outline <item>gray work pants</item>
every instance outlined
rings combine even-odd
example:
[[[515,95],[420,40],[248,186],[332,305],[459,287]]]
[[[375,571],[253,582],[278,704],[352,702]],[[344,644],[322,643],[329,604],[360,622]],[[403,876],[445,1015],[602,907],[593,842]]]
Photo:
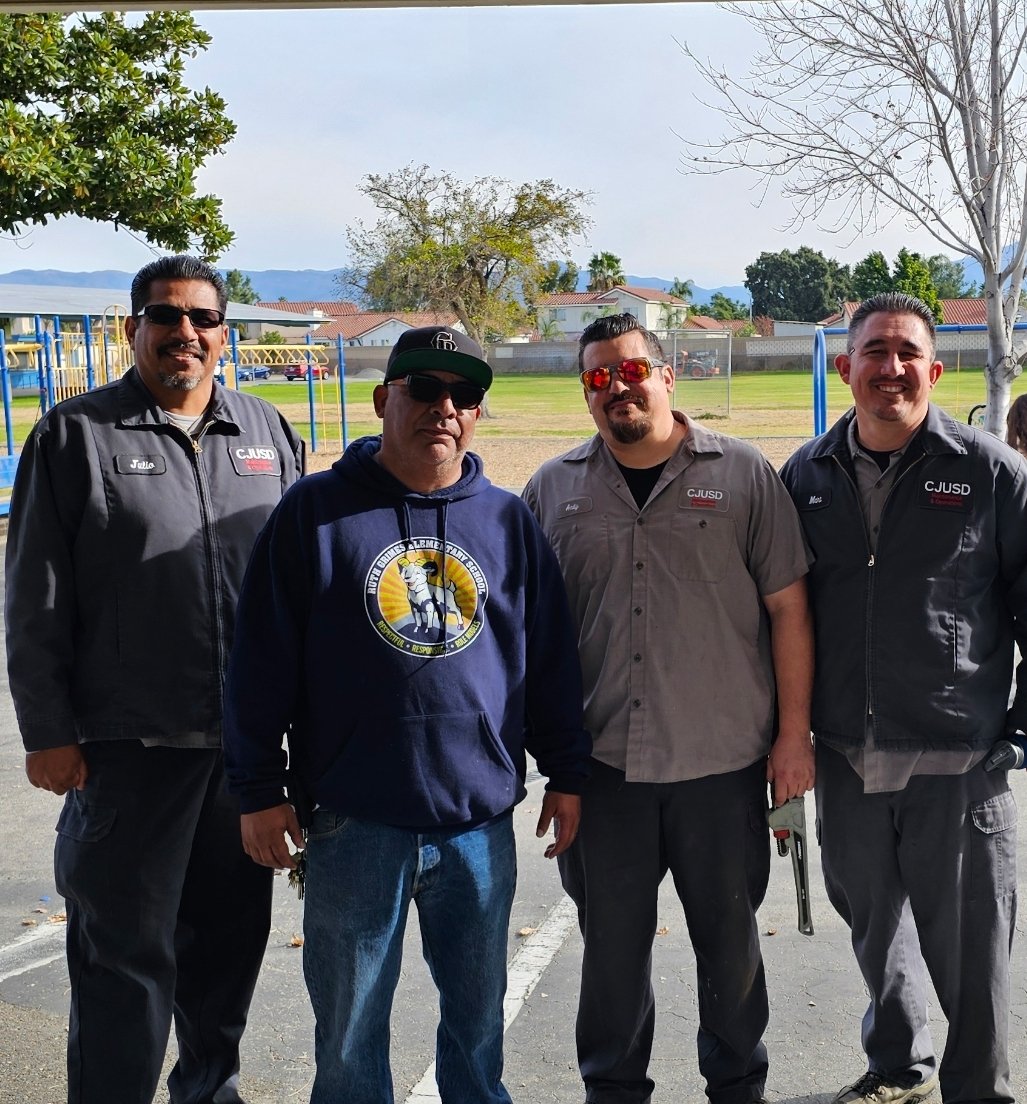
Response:
[[[755,913],[767,890],[771,842],[766,821],[766,766],[762,760],[740,771],[683,782],[659,784],[625,782],[624,774],[595,760],[582,800],[581,828],[573,846],[559,860],[564,887],[576,904],[585,945],[576,1033],[578,1056],[588,1104],[646,1104],[655,1086],[648,1073],[655,1021],[655,1003],[651,980],[652,943],[656,932],[658,887],[669,869],[681,901],[697,963],[699,1018],[698,1042],[699,1066],[714,1104],[747,1104],[763,1097],[768,1065],[762,1037],[768,1022],[768,1002]]]
[[[912,1085],[930,1076],[937,1066],[927,1020],[928,972],[950,1027],[940,1067],[941,1091],[946,1104],[1007,1104],[1012,1101],[1008,1061],[1009,961],[1016,911],[1016,806],[1004,772],[987,773],[980,765],[962,776],[915,775],[903,791],[865,795],[862,781],[842,754],[820,743],[817,748],[817,827],[826,887],[832,904],[851,929],[853,950],[872,999],[863,1020],[862,1040],[870,1069],[899,1084]]]

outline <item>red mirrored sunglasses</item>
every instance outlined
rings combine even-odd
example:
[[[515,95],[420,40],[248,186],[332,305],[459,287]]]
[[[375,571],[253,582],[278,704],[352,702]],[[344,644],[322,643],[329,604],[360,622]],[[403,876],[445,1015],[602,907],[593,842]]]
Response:
[[[615,372],[625,384],[635,384],[643,382],[650,377],[654,368],[661,366],[647,357],[626,358],[618,363],[588,369],[580,373],[581,382],[588,392],[597,392],[605,390],[610,386]]]

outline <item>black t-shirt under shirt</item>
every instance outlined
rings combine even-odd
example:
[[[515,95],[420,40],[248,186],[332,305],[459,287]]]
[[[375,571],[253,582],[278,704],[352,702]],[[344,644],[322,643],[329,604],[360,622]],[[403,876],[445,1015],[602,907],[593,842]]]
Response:
[[[666,465],[667,460],[657,465],[647,468],[632,468],[626,467],[618,462],[618,466],[639,509],[645,505]]]

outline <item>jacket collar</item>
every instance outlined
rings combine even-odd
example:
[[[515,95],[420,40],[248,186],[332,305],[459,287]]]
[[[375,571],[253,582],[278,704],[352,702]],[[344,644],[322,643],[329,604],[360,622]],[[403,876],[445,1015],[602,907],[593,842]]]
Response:
[[[926,418],[914,436],[919,440],[924,452],[929,455],[956,454],[966,455],[967,449],[959,423],[939,407],[931,402]],[[838,456],[844,461],[849,457],[848,436],[849,427],[855,416],[855,408],[850,408],[831,428],[812,443],[808,458],[814,460]]]
[[[134,364],[116,384],[120,424],[127,427],[150,427],[168,424],[168,420],[153,395],[141,380]],[[211,421],[220,423],[239,433],[241,428],[230,410],[233,398],[230,391],[214,381],[210,415]]]

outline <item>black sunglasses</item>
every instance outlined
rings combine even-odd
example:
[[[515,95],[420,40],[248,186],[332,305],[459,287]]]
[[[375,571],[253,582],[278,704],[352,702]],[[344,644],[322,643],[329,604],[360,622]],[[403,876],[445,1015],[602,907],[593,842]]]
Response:
[[[459,409],[472,409],[478,407],[484,399],[486,389],[468,381],[448,382],[433,376],[410,374],[389,383],[405,383],[409,396],[417,402],[433,403],[439,400],[444,394],[448,394],[454,406]]]
[[[225,316],[223,312],[212,308],[199,308],[183,309],[167,304],[152,304],[143,308],[136,317],[144,316],[152,323],[162,326],[177,326],[183,316],[187,316],[192,326],[198,330],[213,329],[223,324]]]

